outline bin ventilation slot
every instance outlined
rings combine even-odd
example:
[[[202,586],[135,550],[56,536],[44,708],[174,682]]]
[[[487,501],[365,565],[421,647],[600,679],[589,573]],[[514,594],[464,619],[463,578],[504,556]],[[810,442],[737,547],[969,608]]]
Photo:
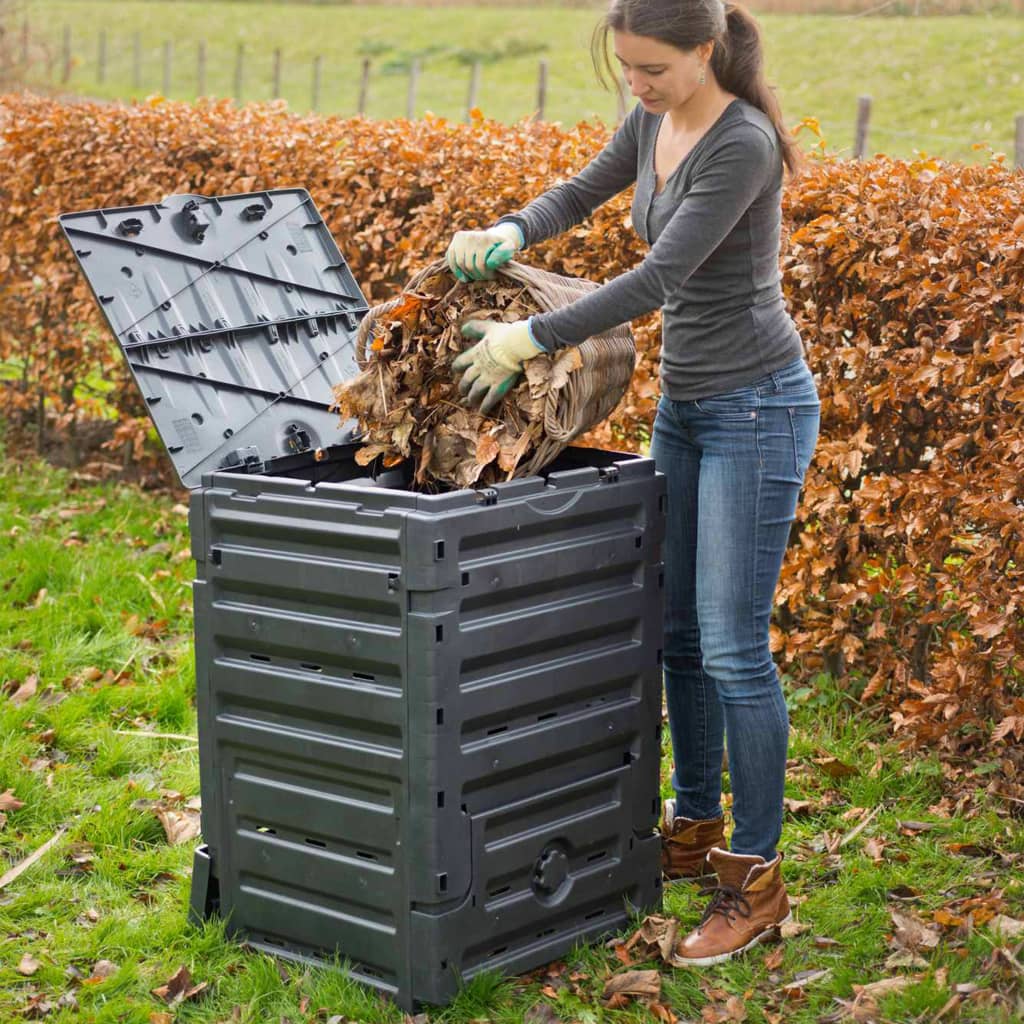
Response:
[[[311,663],[301,663],[301,667],[304,669],[315,672],[322,672],[324,668],[320,665]]]
[[[557,717],[559,713],[556,711],[551,711],[544,713],[537,716],[537,722]]]
[[[588,856],[587,862],[593,862],[602,858],[606,856],[606,851],[602,850]]]
[[[440,873],[437,877],[439,892],[443,893],[447,891],[448,881],[448,877],[447,873]]]
[[[508,725],[503,725],[491,729],[487,731],[487,736],[496,735],[502,733],[508,730]]]
[[[658,580],[658,584],[659,588],[664,588],[664,573],[659,573]]]
[[[320,840],[310,837],[306,837],[305,842],[310,845],[316,847],[326,849],[328,844]]]
[[[626,750],[623,754],[623,765],[627,766],[631,765],[634,759],[632,752]]]
[[[605,910],[603,909],[598,909],[586,915],[584,919],[589,920],[594,919],[603,915]]]
[[[548,929],[538,932],[536,938],[543,938],[556,932],[556,928],[548,928]]]
[[[470,574],[467,572],[463,572],[461,575],[461,582],[462,586],[468,586],[470,582]]]
[[[642,535],[638,535],[635,539],[635,547],[638,549],[642,547]]]
[[[365,681],[375,681],[376,678],[374,674],[359,672],[357,671],[352,673],[353,678]]]
[[[267,826],[260,826],[255,830],[262,834],[273,835],[277,835],[276,830]]]
[[[488,894],[489,899],[498,897],[511,891],[511,885],[506,885],[498,889],[490,891]]]
[[[356,852],[356,856],[362,859],[374,862],[378,861],[378,857],[374,854],[367,851],[357,850]]]
[[[271,657],[261,654],[254,653],[250,653],[250,659],[252,660],[266,663],[270,663],[272,661]]]
[[[437,625],[435,628],[435,640],[439,643],[443,641],[443,625]]]
[[[444,808],[445,802],[445,795],[444,791],[439,791],[437,794],[437,808]]]
[[[488,954],[488,958],[492,958],[501,954],[507,951],[508,947],[507,946],[503,946],[493,950]]]
[[[264,935],[262,939],[263,942],[280,948],[287,948],[287,944],[283,941],[279,939]]]
[[[445,556],[445,543],[443,540],[435,541],[435,556],[434,554],[435,561],[443,560]]]
[[[444,708],[438,708],[436,712],[436,724],[440,726],[444,724]]]
[[[656,653],[656,663],[661,666],[663,659],[663,651],[659,648]]]

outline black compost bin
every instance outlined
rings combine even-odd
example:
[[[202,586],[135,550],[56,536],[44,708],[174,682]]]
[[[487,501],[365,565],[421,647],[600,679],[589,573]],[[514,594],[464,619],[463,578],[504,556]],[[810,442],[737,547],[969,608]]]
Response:
[[[450,1001],[462,980],[484,970],[523,972],[627,924],[630,912],[656,910],[662,902],[658,839],[664,482],[647,457],[570,447],[544,473],[490,488],[426,495],[410,491],[408,465],[373,474],[354,463],[353,423],[342,429],[329,409],[332,384],[356,372],[352,343],[367,304],[306,191],[292,189],[216,198],[177,195],[154,205],[63,215],[60,222],[105,313],[190,499],[203,844],[195,853],[192,916],[223,915],[232,934],[273,955],[319,962],[340,954],[353,974],[405,1007]]]

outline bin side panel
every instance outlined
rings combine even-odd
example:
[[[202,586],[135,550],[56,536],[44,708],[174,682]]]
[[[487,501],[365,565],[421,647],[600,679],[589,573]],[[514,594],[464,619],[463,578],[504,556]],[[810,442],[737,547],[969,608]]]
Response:
[[[204,607],[196,622],[197,658],[202,657],[207,696],[201,727],[209,752],[204,769],[217,853],[221,909],[234,931],[261,948],[294,958],[337,953],[353,961],[353,974],[392,994],[406,989],[408,912],[405,826],[407,731],[404,602],[401,592],[402,520],[361,514],[357,506],[318,502],[293,485],[264,493],[250,476],[242,488],[206,488],[206,561],[199,568]]]

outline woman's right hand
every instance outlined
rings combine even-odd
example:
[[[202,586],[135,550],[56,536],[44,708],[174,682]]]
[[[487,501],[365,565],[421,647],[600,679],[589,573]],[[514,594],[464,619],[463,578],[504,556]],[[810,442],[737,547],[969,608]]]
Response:
[[[496,268],[509,261],[524,244],[523,236],[517,225],[511,222],[505,222],[485,230],[466,230],[456,232],[447,250],[445,258],[454,276],[460,281],[494,279]]]

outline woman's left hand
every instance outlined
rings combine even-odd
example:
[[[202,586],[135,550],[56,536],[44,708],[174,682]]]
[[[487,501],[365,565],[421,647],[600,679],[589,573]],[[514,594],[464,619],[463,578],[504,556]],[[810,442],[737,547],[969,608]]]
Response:
[[[466,337],[481,339],[478,343],[459,355],[452,363],[452,370],[462,374],[458,389],[470,406],[478,405],[481,413],[488,414],[511,388],[522,371],[524,362],[545,350],[533,339],[528,319],[507,323],[485,320],[471,320],[462,325],[461,332]]]

